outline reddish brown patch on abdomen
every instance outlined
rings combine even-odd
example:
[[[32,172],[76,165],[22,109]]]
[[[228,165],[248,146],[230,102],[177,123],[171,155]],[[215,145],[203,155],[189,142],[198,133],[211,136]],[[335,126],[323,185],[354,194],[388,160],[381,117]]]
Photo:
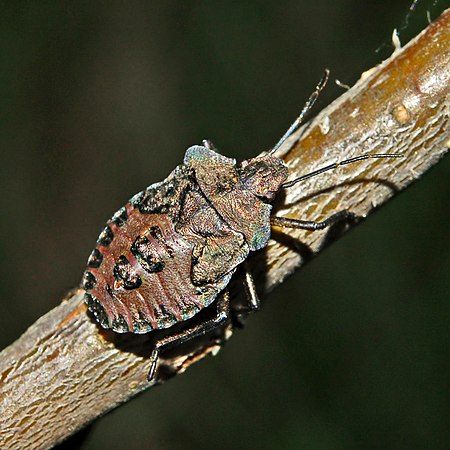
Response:
[[[192,251],[196,240],[184,237],[176,232],[172,221],[167,214],[142,214],[127,203],[128,220],[120,226],[108,221],[113,237],[108,245],[97,245],[96,249],[102,254],[102,261],[98,268],[92,267],[87,270],[95,277],[94,287],[88,291],[99,300],[108,319],[108,324],[114,331],[144,333],[154,329],[167,328],[180,321],[190,318],[214,299],[209,287],[200,288],[193,285],[191,279]],[[119,277],[123,274],[123,277],[130,275],[137,288],[124,288],[124,278]],[[118,266],[118,260],[124,264]]]

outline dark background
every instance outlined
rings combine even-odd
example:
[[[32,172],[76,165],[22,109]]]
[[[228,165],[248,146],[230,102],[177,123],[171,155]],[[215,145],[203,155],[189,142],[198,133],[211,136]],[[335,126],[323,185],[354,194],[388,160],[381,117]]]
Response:
[[[349,84],[393,50],[389,40],[393,29],[402,27],[411,0],[365,2],[358,0],[218,2],[214,1],[101,2],[29,1],[1,2],[0,37],[1,185],[0,347],[10,344],[37,319],[59,303],[63,295],[78,283],[87,257],[104,221],[135,192],[164,177],[182,160],[185,148],[208,136],[226,155],[244,159],[271,147],[285,131],[327,66],[334,77]],[[236,334],[217,357],[207,359],[165,385],[147,392],[95,423],[82,449],[250,449],[448,449],[448,376],[450,261],[448,232],[450,167],[448,158],[421,180],[269,295],[261,312],[250,319],[245,330]],[[446,2],[423,1],[400,36],[403,43],[426,26],[426,8],[436,17]],[[342,91],[330,82],[316,112]]]

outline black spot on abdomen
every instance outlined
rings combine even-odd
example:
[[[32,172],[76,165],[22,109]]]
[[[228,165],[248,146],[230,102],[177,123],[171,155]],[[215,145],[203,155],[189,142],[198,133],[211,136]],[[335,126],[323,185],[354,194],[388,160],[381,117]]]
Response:
[[[137,289],[142,284],[142,280],[128,260],[124,255],[120,255],[113,269],[113,273],[116,280],[123,283],[123,287],[127,290]]]
[[[96,278],[91,272],[87,271],[84,273],[83,280],[83,286],[85,290],[93,290],[97,282]]]
[[[97,245],[106,246],[108,246],[112,241],[114,237],[114,234],[110,227],[107,225],[100,234],[97,240]]]
[[[92,251],[92,252],[88,259],[88,264],[87,262],[88,267],[93,268],[97,268],[101,265],[103,258],[103,256],[101,252],[96,248]]]
[[[164,269],[165,265],[163,259],[159,256],[147,237],[145,236],[138,236],[131,247],[131,251],[138,260],[141,265],[147,272],[151,273],[155,273],[160,272]]]
[[[108,320],[107,315],[102,305],[98,299],[91,294],[87,293],[85,295],[85,302],[90,310],[94,315],[96,319],[101,325],[101,326],[105,328],[109,328],[109,324]]]
[[[128,220],[128,216],[127,211],[125,207],[122,207],[115,213],[111,219],[111,222],[115,224],[116,226],[120,227],[124,225],[127,221]]]

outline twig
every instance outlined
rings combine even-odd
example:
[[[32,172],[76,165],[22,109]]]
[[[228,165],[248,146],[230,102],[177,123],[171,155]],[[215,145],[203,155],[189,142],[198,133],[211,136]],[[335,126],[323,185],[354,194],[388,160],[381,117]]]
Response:
[[[366,153],[403,153],[405,158],[389,160],[369,160],[313,178],[288,190],[282,204],[277,205],[277,215],[319,220],[345,208],[363,217],[421,176],[446,153],[450,144],[450,135],[448,130],[450,91],[450,9],[409,44],[373,70],[287,142],[279,152],[289,165],[292,178],[314,170],[328,163]],[[0,354],[0,449],[50,448],[104,413],[149,387],[146,378],[149,367],[147,356],[151,348],[148,336],[121,336],[100,330],[88,315],[82,299],[82,293],[78,290],[69,295],[59,306],[41,318],[19,339]],[[302,242],[288,246],[278,230],[274,231],[274,239],[265,251],[254,254],[249,263],[257,275],[259,294],[266,293],[323,248],[330,238],[328,232],[289,232],[290,242]],[[221,348],[215,339],[203,338],[165,355],[158,373],[159,382],[183,370],[198,359]],[[222,332],[228,336],[230,327]]]

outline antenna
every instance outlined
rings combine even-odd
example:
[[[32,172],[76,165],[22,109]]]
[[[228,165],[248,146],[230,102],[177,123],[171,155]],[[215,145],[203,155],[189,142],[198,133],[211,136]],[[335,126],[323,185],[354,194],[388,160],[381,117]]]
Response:
[[[305,104],[300,114],[281,138],[278,142],[267,154],[271,155],[280,148],[283,143],[296,131],[302,123],[305,116],[313,106],[321,92],[325,86],[328,80],[329,74],[330,73],[328,69],[325,69],[325,72],[321,79],[317,85],[314,91],[310,96],[308,100]]]
[[[287,182],[281,185],[281,188],[288,188],[300,182],[318,175],[328,171],[333,170],[341,166],[351,164],[359,161],[368,159],[389,158],[401,158],[405,156],[402,154],[370,154],[368,155],[362,155],[338,162],[329,165],[305,175],[299,177],[293,180]]]
[[[330,71],[326,68],[324,74],[317,85],[314,91],[310,96],[308,100],[305,104],[300,114],[277,143],[268,153],[268,155],[272,155],[275,151],[279,149],[284,142],[299,128],[302,123],[305,116],[313,106],[328,81]],[[282,188],[288,188],[300,182],[336,168],[363,160],[369,159],[390,158],[401,158],[405,156],[402,154],[370,154],[368,155],[362,155],[334,163],[285,183],[280,186]],[[414,0],[412,7],[415,7],[415,4],[420,0]]]

